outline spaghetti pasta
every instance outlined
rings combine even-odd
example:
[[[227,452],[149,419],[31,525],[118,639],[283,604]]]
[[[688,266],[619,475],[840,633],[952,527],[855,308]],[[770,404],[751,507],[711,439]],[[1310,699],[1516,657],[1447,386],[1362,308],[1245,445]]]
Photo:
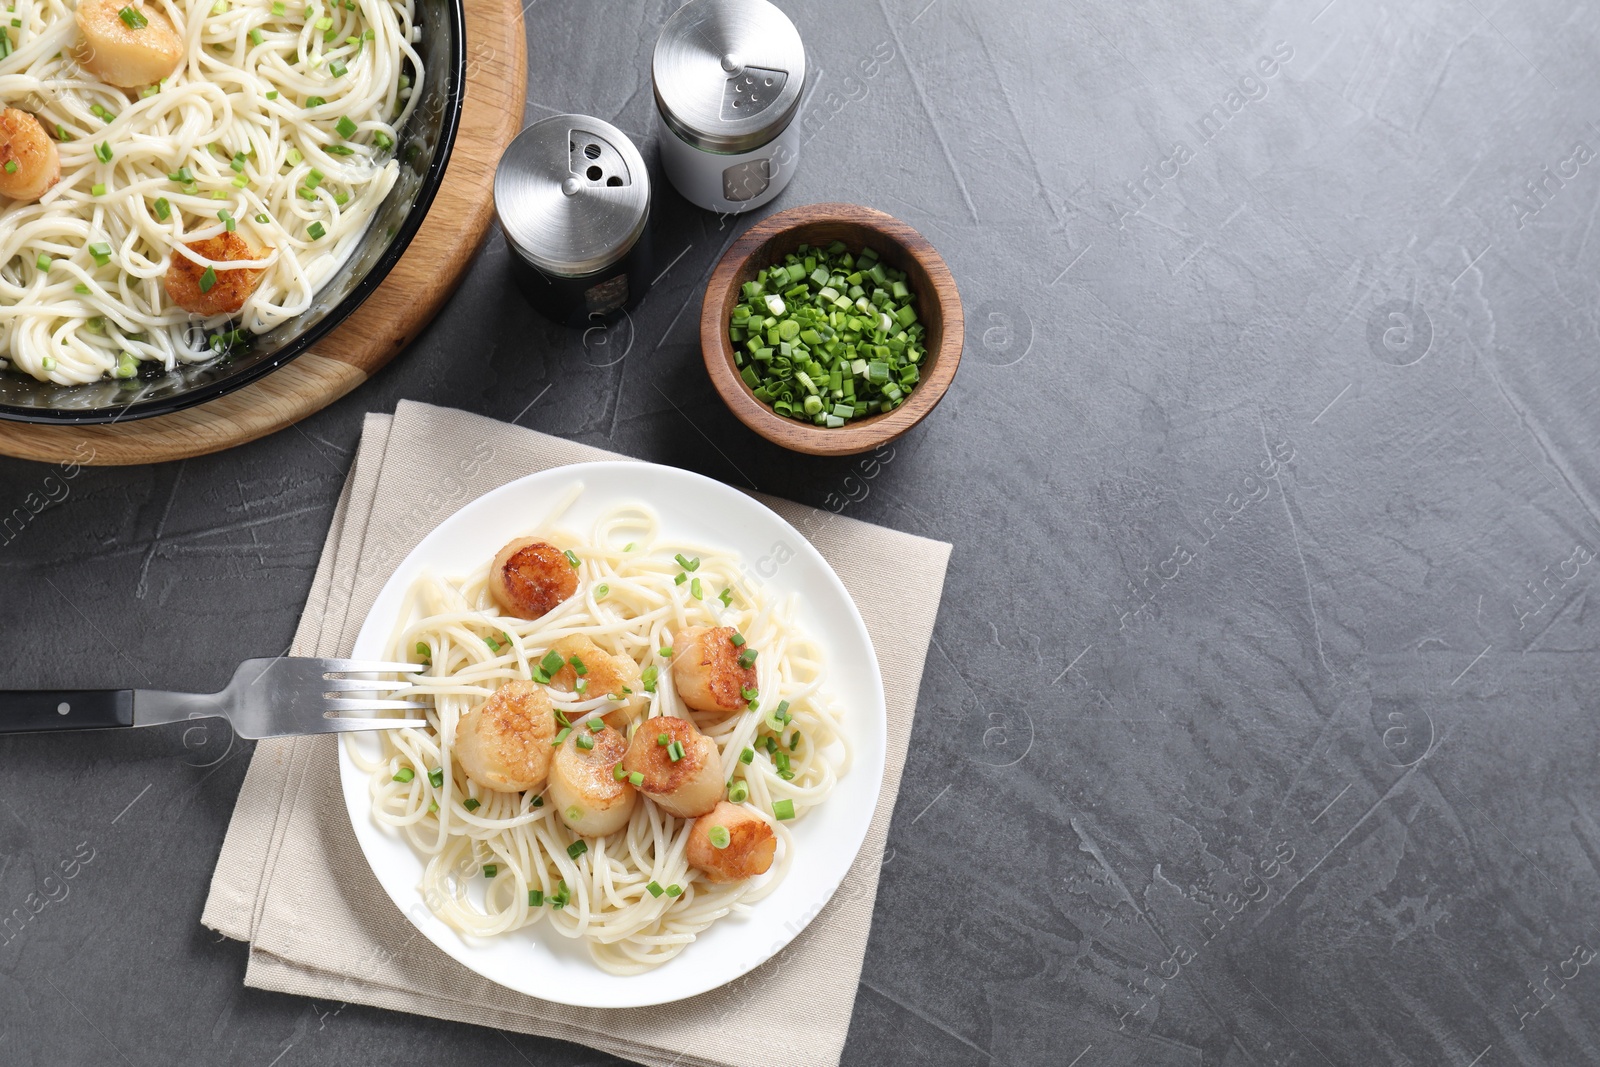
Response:
[[[426,859],[421,894],[435,914],[461,933],[491,937],[542,923],[560,936],[584,941],[597,965],[614,974],[640,973],[673,958],[717,919],[740,912],[772,891],[796,857],[788,823],[824,801],[851,760],[839,708],[825,695],[826,667],[820,647],[797,626],[797,598],[778,595],[748,574],[736,554],[665,538],[652,510],[632,503],[605,512],[587,536],[554,529],[537,533],[577,558],[578,592],[531,622],[500,614],[488,590],[488,562],[463,578],[422,575],[408,591],[389,644],[391,657],[427,662],[426,670],[404,691],[430,700],[429,728],[384,731],[377,752],[352,741],[347,751],[369,778],[373,819],[402,833]],[[732,798],[771,827],[777,836],[777,861],[764,877],[718,885],[690,866],[685,854],[694,820],[676,818],[642,796],[624,828],[604,837],[580,838],[538,792],[489,791],[466,776],[451,754],[460,718],[510,681],[540,678],[539,663],[554,643],[579,634],[609,654],[627,656],[640,665],[647,699],[630,730],[648,730],[650,716],[691,718],[717,746]],[[753,651],[757,685],[751,708],[727,717],[701,715],[684,706],[672,682],[673,635],[695,626],[733,626]],[[634,695],[573,692],[544,685],[555,708],[574,724],[628,707]]]
[[[61,178],[36,201],[0,201],[0,358],[13,370],[64,385],[132,375],[147,361],[171,367],[212,358],[245,333],[262,333],[310,308],[317,292],[349,257],[399,173],[391,152],[417,98],[425,70],[412,44],[418,37],[412,0],[138,0],[167,16],[183,40],[183,57],[171,77],[141,90],[111,87],[86,69],[73,8],[66,0],[7,0],[9,25],[0,55],[0,102],[36,115],[60,154]],[[175,255],[203,269],[258,267],[265,273],[236,315],[195,316],[176,304],[163,283]],[[210,260],[186,246],[233,231],[261,253],[254,259]]]

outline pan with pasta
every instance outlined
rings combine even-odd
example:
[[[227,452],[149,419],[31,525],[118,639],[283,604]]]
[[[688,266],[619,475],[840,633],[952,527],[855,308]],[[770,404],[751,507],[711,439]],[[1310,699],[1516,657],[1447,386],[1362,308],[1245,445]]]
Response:
[[[0,41],[0,360],[9,371],[65,386],[135,376],[144,366],[174,367],[213,358],[311,309],[319,292],[352,254],[398,176],[395,145],[428,76],[416,47],[419,31],[413,0],[11,0],[10,18]]]

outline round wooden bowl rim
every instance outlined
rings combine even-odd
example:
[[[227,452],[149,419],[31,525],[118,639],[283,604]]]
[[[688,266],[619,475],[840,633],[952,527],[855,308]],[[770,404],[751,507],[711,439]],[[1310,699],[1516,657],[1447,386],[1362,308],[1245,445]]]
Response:
[[[954,279],[942,257],[917,230],[887,213],[860,205],[844,203],[819,203],[788,208],[756,223],[729,247],[714,270],[703,297],[701,328],[702,357],[715,388],[736,417],[747,427],[776,444],[806,454],[830,456],[863,453],[901,435],[925,418],[940,403],[959,366],[964,342],[964,315]],[[731,284],[763,247],[802,226],[831,222],[854,224],[877,233],[894,245],[900,256],[915,260],[930,279],[932,293],[918,292],[921,307],[932,301],[942,324],[940,347],[923,362],[924,377],[899,408],[833,428],[820,427],[778,415],[754,394],[738,372],[726,326],[731,309],[729,297],[737,288]]]

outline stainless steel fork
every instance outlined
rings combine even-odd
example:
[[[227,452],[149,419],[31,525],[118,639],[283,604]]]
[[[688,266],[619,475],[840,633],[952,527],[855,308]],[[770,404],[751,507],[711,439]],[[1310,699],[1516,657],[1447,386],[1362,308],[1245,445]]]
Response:
[[[228,686],[218,694],[200,695],[148,690],[0,691],[0,733],[140,727],[210,717],[227,718],[236,734],[246,739],[425,726],[427,705],[405,700],[340,695],[391,693],[410,684],[409,679],[398,681],[336,675],[414,674],[424,668],[415,664],[283,657],[243,661]],[[372,712],[410,711],[409,718],[374,717]]]

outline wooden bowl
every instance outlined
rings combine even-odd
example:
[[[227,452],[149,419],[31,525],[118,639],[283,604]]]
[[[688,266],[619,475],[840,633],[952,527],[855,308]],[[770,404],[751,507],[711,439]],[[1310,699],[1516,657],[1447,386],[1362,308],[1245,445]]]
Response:
[[[703,361],[718,392],[738,419],[758,434],[783,447],[810,455],[839,456],[866,452],[901,435],[922,420],[941,400],[959,366],[964,340],[964,320],[958,289],[943,259],[920,233],[888,214],[858,204],[824,203],[786,209],[755,224],[728,249],[713,273],[704,296],[701,323]],[[801,244],[824,247],[839,239],[854,253],[869,244],[886,264],[906,273],[920,323],[924,323],[926,355],[920,367],[921,379],[902,405],[889,412],[852,421],[841,427],[829,428],[780,416],[756,396],[741,377],[729,335],[730,315],[741,298],[741,286]]]

